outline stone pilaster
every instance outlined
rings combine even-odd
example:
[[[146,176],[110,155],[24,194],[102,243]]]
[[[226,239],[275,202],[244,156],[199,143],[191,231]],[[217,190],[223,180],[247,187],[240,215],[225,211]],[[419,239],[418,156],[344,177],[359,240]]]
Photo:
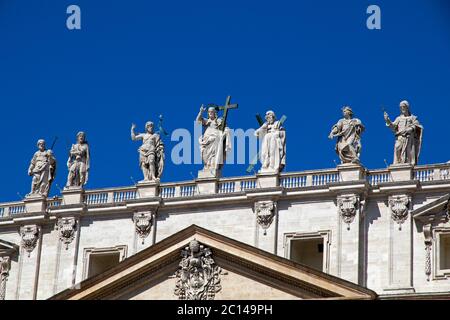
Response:
[[[76,263],[78,255],[79,245],[79,215],[73,216],[63,216],[58,218],[56,226],[56,229],[58,233],[57,260],[55,274],[55,282],[53,292],[55,294],[74,285],[76,269]]]
[[[39,225],[33,224],[35,225],[25,225],[20,228],[19,232],[21,237],[21,241],[19,261],[19,274],[18,289],[16,295],[16,299],[25,300],[32,300],[36,298],[38,276],[40,260],[40,251],[42,235],[41,228]]]
[[[364,268],[364,263],[362,263],[364,252],[361,251],[360,243],[363,239],[362,234],[364,231],[361,227],[361,222],[364,218],[365,196],[358,193],[345,193],[337,195],[338,227],[337,243],[338,247],[337,276],[357,284],[361,284],[360,274],[362,274],[360,268]]]
[[[412,202],[410,195],[404,193],[402,194],[391,194],[388,199],[388,205],[390,214],[389,233],[389,247],[388,282],[384,290],[388,293],[410,293],[414,292],[413,284],[412,265],[412,248],[413,222],[410,213]]]
[[[337,165],[340,181],[329,187],[330,191],[336,192],[336,199],[338,226],[337,241],[337,276],[357,284],[362,284],[363,280],[361,276],[365,271],[364,248],[359,241],[364,241],[365,231],[363,227],[364,212],[365,208],[368,189],[368,185],[365,179],[366,175],[366,169],[359,164],[350,164]]]

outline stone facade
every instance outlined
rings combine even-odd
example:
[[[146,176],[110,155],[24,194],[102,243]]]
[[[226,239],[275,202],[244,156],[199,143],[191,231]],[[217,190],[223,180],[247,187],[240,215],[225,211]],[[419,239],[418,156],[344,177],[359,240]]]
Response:
[[[323,238],[323,271],[373,290],[381,297],[431,295],[450,291],[449,275],[437,265],[441,246],[439,235],[450,231],[448,204],[450,189],[450,164],[418,166],[394,166],[380,170],[368,170],[356,164],[344,164],[334,169],[292,173],[214,180],[206,191],[197,187],[201,180],[183,183],[161,183],[154,186],[155,192],[148,196],[139,188],[149,188],[141,184],[128,188],[93,190],[68,190],[58,199],[39,200],[41,204],[23,202],[0,204],[0,258],[4,266],[3,276],[7,277],[4,287],[5,299],[46,299],[84,280],[90,255],[94,252],[116,252],[122,260],[139,252],[193,224],[285,258],[290,258],[292,240],[298,239]],[[230,282],[222,281],[216,298],[232,298],[227,288],[234,288],[241,280],[232,270],[228,270]],[[5,252],[14,247],[16,252],[3,259]],[[151,298],[144,290],[137,298]],[[274,292],[262,298],[282,297]],[[173,291],[166,293],[174,299],[178,298]],[[176,278],[170,278],[171,283],[175,286]]]

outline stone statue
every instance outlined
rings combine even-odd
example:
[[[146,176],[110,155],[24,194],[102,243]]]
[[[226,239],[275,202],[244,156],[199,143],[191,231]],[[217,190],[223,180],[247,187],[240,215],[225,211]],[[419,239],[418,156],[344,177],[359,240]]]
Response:
[[[90,165],[90,151],[88,142],[86,140],[86,134],[83,132],[79,132],[77,135],[77,143],[72,145],[67,163],[67,166],[69,170],[66,187],[82,187],[88,182]]]
[[[34,155],[31,161],[28,171],[28,175],[33,177],[32,180],[31,192],[28,196],[38,195],[42,196],[47,197],[52,183],[55,177],[56,169],[56,160],[52,151],[46,149],[46,144],[44,140],[40,139],[37,143],[38,151]]]
[[[337,136],[336,153],[338,154],[342,164],[351,163],[357,164],[360,162],[361,142],[361,135],[365,128],[360,120],[356,118],[353,118],[353,112],[351,108],[346,105],[342,110],[344,118],[339,120],[338,123],[333,126],[329,136],[330,140]]]
[[[265,116],[266,122],[264,122],[260,128],[255,131],[255,135],[261,138],[262,140],[261,144],[260,159],[262,165],[260,173],[274,173],[276,174],[280,172],[284,169],[286,162],[286,134],[281,122],[276,120],[275,114],[272,110],[267,111]]]
[[[138,151],[140,155],[139,161],[144,177],[144,181],[159,181],[161,177],[164,167],[164,145],[158,133],[154,133],[154,123],[150,121],[145,124],[146,133],[135,134],[136,125],[132,123],[131,132],[131,138],[133,141],[142,140],[142,144]]]
[[[415,116],[410,113],[409,105],[408,101],[402,101],[400,104],[400,108],[401,114],[392,122],[386,112],[384,112],[384,118],[387,126],[394,132],[396,140],[394,151],[394,164],[409,164],[414,165],[418,164],[418,161],[421,149],[423,132],[423,128]]]
[[[215,107],[208,107],[208,118],[206,119],[202,117],[202,113],[207,109],[202,105],[196,119],[197,122],[202,124],[203,127],[206,128],[203,134],[199,139],[201,157],[204,165],[203,171],[206,176],[218,176],[221,169],[224,163],[227,151],[231,150],[231,142],[229,130],[225,125],[224,119],[218,117],[217,111]]]

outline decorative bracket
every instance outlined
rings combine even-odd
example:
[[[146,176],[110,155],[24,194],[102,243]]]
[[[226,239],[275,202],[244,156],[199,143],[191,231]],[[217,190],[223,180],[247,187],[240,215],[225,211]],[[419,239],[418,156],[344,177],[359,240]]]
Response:
[[[360,204],[359,197],[353,194],[349,194],[351,195],[341,195],[337,197],[337,201],[339,214],[342,219],[347,225],[347,230],[350,230],[350,225],[354,220],[357,212],[360,208]]]
[[[57,223],[57,230],[59,230],[59,238],[61,242],[66,245],[66,250],[68,250],[68,246],[73,240],[74,239],[77,228],[77,219],[73,217],[63,217],[65,218],[60,218]]]
[[[20,227],[21,243],[22,248],[26,250],[27,253],[28,251],[28,256],[29,258],[32,251],[33,251],[36,246],[39,237],[40,231],[40,227],[36,225],[28,225]]]
[[[152,211],[149,211],[145,212],[140,212],[134,213],[133,218],[134,223],[136,232],[138,235],[142,240],[142,244],[146,243],[145,242],[145,239],[150,233],[153,222],[153,213]]]
[[[262,227],[264,231],[264,235],[267,235],[267,229],[270,227],[277,212],[277,203],[273,201],[259,201],[255,203],[255,208],[257,223]]]
[[[393,196],[390,196],[388,200],[389,207],[391,212],[391,216],[394,221],[399,224],[399,230],[401,230],[402,225],[406,220],[408,216],[409,213],[410,197],[406,195],[397,195]]]

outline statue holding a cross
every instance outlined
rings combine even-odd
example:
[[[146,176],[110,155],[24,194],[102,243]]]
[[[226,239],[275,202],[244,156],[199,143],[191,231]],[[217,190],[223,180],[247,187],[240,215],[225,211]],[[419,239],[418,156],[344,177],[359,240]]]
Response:
[[[202,115],[207,109],[202,105],[196,119],[205,129],[203,135],[199,138],[200,150],[201,155],[204,166],[203,170],[199,172],[199,177],[219,177],[226,157],[226,152],[231,149],[231,145],[230,132],[227,123],[228,109],[237,109],[239,105],[230,103],[231,98],[229,95],[224,106],[209,105],[208,112],[208,118],[203,118]],[[223,111],[223,118],[218,117],[218,111]]]
[[[274,111],[268,110],[265,117],[266,122],[262,123],[262,119],[257,118],[260,123],[261,127],[255,131],[255,135],[261,139],[261,144],[260,159],[262,166],[259,172],[262,173],[269,173],[278,174],[283,170],[286,164],[286,136],[284,127],[282,126],[286,118],[284,115],[278,122],[276,118]]]

